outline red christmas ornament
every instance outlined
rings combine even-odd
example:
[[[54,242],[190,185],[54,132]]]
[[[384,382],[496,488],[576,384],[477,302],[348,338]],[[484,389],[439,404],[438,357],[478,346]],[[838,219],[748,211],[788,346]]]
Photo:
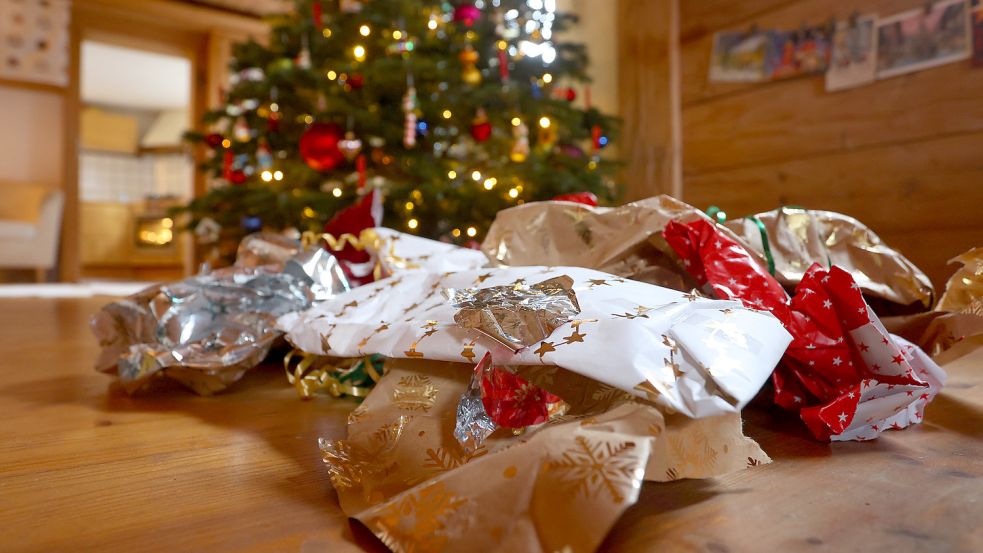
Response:
[[[218,148],[223,143],[224,137],[220,134],[216,133],[212,133],[205,136],[204,140],[207,145],[212,148]]]
[[[577,95],[576,90],[571,87],[566,89],[565,93],[565,97],[568,102],[572,102],[576,99]]]
[[[492,132],[492,128],[484,109],[479,108],[476,113],[475,117],[472,121],[472,124],[470,130],[472,137],[478,142],[482,142],[487,141],[490,137]]]
[[[588,191],[560,195],[553,198],[554,201],[565,201],[578,203],[594,207],[598,207],[598,199],[596,195]]]
[[[278,112],[273,112],[275,113],[271,113],[267,119],[267,131],[271,133],[279,132],[280,121],[281,117]]]
[[[349,75],[346,84],[353,90],[357,90],[361,89],[364,85],[364,76],[360,73],[353,73]]]
[[[469,3],[465,3],[455,7],[453,17],[455,22],[463,23],[467,27],[473,26],[481,14],[480,10],[473,4]]]
[[[341,126],[333,123],[314,123],[301,136],[299,144],[300,155],[307,165],[313,169],[320,171],[326,171],[334,169],[343,163],[345,159],[343,154],[339,147],[339,143],[343,138],[344,132]]]
[[[244,183],[248,178],[246,174],[241,170],[234,170],[230,172],[229,179],[230,182],[235,185],[240,185]]]

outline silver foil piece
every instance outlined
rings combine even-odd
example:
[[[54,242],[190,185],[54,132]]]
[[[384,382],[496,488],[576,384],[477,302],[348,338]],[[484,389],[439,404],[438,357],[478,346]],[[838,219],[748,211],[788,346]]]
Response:
[[[488,437],[498,428],[487,412],[482,401],[481,380],[484,364],[490,363],[490,356],[486,355],[473,371],[468,387],[462,395],[457,406],[454,436],[465,452],[470,455],[476,452]]]
[[[511,285],[485,288],[447,289],[445,294],[459,311],[455,314],[454,321],[466,328],[478,330],[515,351],[539,342],[549,336],[554,329],[568,322],[581,311],[576,296],[572,289],[573,281],[569,276],[563,275],[533,285],[517,282]]]
[[[336,258],[323,248],[312,248],[305,251],[300,252],[291,259],[287,261],[284,267],[284,272],[298,278],[308,286],[312,293],[314,302],[327,300],[342,292],[349,291],[351,288],[340,264]]]
[[[287,313],[307,309],[314,302],[328,299],[351,288],[335,259],[326,250],[300,251],[286,263],[288,268],[281,271],[279,263],[255,267],[237,266],[163,285],[155,285],[129,297],[106,306],[91,319],[91,327],[103,349],[96,363],[97,370],[116,373],[126,391],[132,393],[143,387],[156,375],[168,376],[204,396],[220,391],[241,378],[245,372],[261,363],[282,334],[276,327],[276,318]]]

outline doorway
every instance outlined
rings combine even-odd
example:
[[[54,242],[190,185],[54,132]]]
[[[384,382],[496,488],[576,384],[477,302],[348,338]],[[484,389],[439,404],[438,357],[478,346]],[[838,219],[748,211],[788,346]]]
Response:
[[[140,280],[174,280],[185,274],[186,243],[167,209],[188,202],[194,192],[194,161],[182,135],[192,127],[193,58],[178,51],[155,51],[130,45],[124,36],[84,40],[80,43],[78,149],[79,221],[81,276],[85,278]]]

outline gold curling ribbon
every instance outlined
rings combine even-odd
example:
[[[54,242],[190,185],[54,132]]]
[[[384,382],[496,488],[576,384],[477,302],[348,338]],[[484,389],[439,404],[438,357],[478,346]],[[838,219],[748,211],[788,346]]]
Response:
[[[339,398],[345,396],[364,398],[371,390],[373,386],[358,385],[348,381],[359,371],[363,371],[375,384],[382,377],[374,368],[371,357],[352,359],[349,367],[332,364],[327,358],[294,349],[284,357],[284,366],[288,382],[295,387],[301,399],[310,399],[317,393],[322,391]],[[300,359],[292,370],[291,363],[296,358]]]
[[[306,248],[314,245],[323,240],[331,250],[337,252],[349,245],[359,251],[368,249],[372,252],[378,252],[382,241],[378,234],[372,229],[364,229],[356,236],[348,232],[336,237],[328,233],[316,233],[308,230],[302,233],[301,240],[302,246]],[[382,279],[382,267],[377,254],[373,271],[374,280]]]

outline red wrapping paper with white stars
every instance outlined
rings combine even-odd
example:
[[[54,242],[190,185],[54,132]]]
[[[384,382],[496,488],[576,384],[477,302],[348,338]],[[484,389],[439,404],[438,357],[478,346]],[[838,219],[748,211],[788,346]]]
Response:
[[[750,308],[772,312],[794,337],[773,375],[776,403],[788,410],[797,411],[815,437],[822,440],[868,440],[888,429],[900,429],[923,420],[925,406],[940,391],[945,379],[945,372],[920,349],[903,339],[888,333],[863,298],[860,288],[848,272],[835,266],[827,270],[816,263],[808,270],[791,299],[777,281],[740,245],[708,221],[699,220],[690,223],[670,222],[664,232],[665,238],[681,258],[686,269],[701,285],[708,286],[722,299],[738,299]]]

